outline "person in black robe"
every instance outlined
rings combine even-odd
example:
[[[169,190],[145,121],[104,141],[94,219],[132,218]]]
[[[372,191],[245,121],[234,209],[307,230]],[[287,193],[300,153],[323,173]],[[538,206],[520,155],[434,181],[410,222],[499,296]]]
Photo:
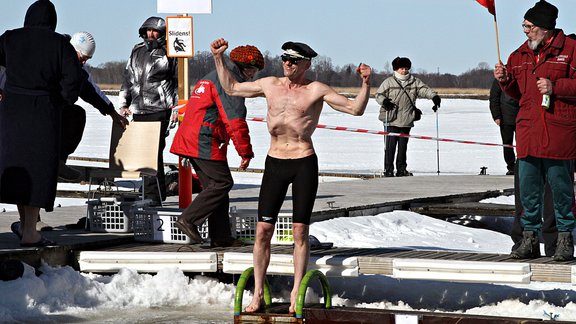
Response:
[[[54,5],[48,0],[38,0],[28,8],[24,22],[24,27],[7,31],[0,36],[0,65],[6,68],[6,81],[0,108],[0,203],[17,204],[22,226],[20,245],[24,247],[48,246],[55,244],[42,237],[36,229],[37,218],[40,207],[48,211],[53,210],[56,193],[61,124],[61,107],[66,104],[72,104],[77,100],[82,82],[81,66],[74,49],[66,37],[55,32],[57,17]]]

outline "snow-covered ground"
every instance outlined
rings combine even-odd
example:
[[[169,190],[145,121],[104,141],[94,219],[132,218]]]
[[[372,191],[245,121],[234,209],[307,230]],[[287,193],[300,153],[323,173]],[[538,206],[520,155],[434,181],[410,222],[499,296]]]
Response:
[[[38,277],[32,275],[10,282],[0,282],[0,321],[106,322],[124,323],[135,322],[210,323],[232,322],[232,311],[235,286],[205,277],[188,278],[176,269],[166,269],[155,275],[138,274],[127,269],[110,276],[77,273],[68,267],[58,268],[43,267],[44,274]],[[576,321],[576,290],[569,284],[535,283],[527,285],[507,285],[456,283],[416,280],[403,280],[382,276],[363,276],[356,278],[330,279],[334,294],[333,305],[408,310],[435,310],[477,314],[549,319],[557,316],[557,320]],[[508,236],[497,232],[465,227],[406,211],[396,211],[377,215],[332,220],[311,224],[311,235],[340,247],[415,247],[427,249],[501,253],[509,253],[512,243]],[[411,139],[408,152],[408,168],[418,176],[436,175],[439,155],[441,175],[460,174],[478,174],[482,166],[488,167],[488,174],[504,174],[506,170],[500,147],[450,143]],[[439,137],[482,142],[500,143],[499,131],[491,119],[487,101],[473,100],[444,100],[437,116],[429,109],[424,109],[424,115],[413,130],[413,134],[435,136],[438,122]],[[321,171],[377,173],[382,171],[383,149],[383,136],[318,129],[314,136]],[[100,116],[94,109],[88,108],[88,124],[83,141],[74,156],[107,157],[110,130],[109,118]],[[326,106],[320,123],[329,125],[381,130],[376,102],[371,99],[366,114],[360,118],[337,113]],[[265,123],[249,122],[256,156],[250,167],[262,169],[268,141]],[[265,117],[265,104],[262,98],[248,100],[249,116]],[[275,301],[288,301],[288,285],[279,285],[286,277],[275,279]],[[234,174],[236,183],[259,183],[253,175]],[[490,202],[513,204],[513,197],[497,197]],[[238,165],[239,161],[232,147],[229,153],[231,165]],[[318,300],[320,294],[309,290],[308,301]],[[430,101],[419,100],[417,104],[422,107],[432,106]],[[63,205],[84,203],[84,200],[58,202]],[[175,162],[176,158],[166,151],[166,160]],[[250,301],[249,293],[245,293],[244,302]],[[13,206],[0,204],[0,210]]]

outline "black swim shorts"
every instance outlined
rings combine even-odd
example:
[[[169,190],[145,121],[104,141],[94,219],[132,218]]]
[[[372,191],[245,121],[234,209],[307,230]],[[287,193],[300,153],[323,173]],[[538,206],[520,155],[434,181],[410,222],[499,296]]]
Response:
[[[267,156],[265,163],[265,168],[259,195],[258,214],[258,220],[261,221],[275,224],[280,210],[286,196],[289,184],[292,184],[293,216],[293,223],[301,223],[309,225],[318,187],[318,157],[314,154],[303,158],[293,159],[279,159]]]

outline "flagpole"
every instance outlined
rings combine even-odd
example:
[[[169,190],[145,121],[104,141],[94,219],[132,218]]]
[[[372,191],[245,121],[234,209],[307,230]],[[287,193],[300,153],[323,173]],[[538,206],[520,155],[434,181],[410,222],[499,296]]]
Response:
[[[501,65],[502,63],[500,54],[499,41],[499,37],[498,26],[496,17],[496,13],[494,11],[494,22],[496,38],[496,44],[498,59],[498,61]]]

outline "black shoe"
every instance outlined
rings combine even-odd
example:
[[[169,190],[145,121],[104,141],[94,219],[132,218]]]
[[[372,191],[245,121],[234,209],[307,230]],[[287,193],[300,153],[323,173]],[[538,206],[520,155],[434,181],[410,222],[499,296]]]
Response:
[[[413,174],[412,173],[405,170],[401,170],[403,171],[399,171],[396,173],[396,177],[413,176]]]
[[[556,240],[555,242],[549,242],[548,245],[545,241],[544,244],[545,257],[553,257],[554,253],[555,255],[557,244]]]
[[[20,221],[16,221],[18,222],[13,222],[10,227],[12,232],[21,240],[22,238],[21,224]]]
[[[514,175],[514,170],[508,170],[506,173],[506,175]]]
[[[175,226],[191,239],[192,243],[193,244],[202,242],[202,238],[200,234],[196,225],[192,224],[187,224],[186,220],[180,219],[179,219],[175,222]]]
[[[61,160],[59,161],[58,172],[58,180],[64,181],[79,182],[81,179],[81,173],[78,171],[70,167],[65,164],[65,161]]]
[[[386,171],[384,174],[385,177],[394,177],[394,172],[392,171]]]
[[[82,217],[76,222],[78,223],[71,224],[67,224],[66,223],[65,228],[70,229],[85,229],[86,227],[86,222],[87,218],[86,217]]]
[[[236,239],[229,239],[231,240],[217,241],[211,241],[210,246],[211,248],[220,247],[241,247],[245,245],[245,244],[242,240]]]
[[[511,253],[511,257],[515,259],[533,259],[538,258],[541,256],[540,252],[540,248],[537,234],[533,231],[523,231],[523,238],[521,242],[519,247]]]
[[[309,242],[310,250],[315,250],[330,249],[333,247],[333,243],[331,242],[320,242],[315,236],[311,235],[309,235]]]
[[[553,257],[554,261],[568,261],[574,259],[574,245],[573,238],[571,232],[559,232],[556,246],[556,250]]]

